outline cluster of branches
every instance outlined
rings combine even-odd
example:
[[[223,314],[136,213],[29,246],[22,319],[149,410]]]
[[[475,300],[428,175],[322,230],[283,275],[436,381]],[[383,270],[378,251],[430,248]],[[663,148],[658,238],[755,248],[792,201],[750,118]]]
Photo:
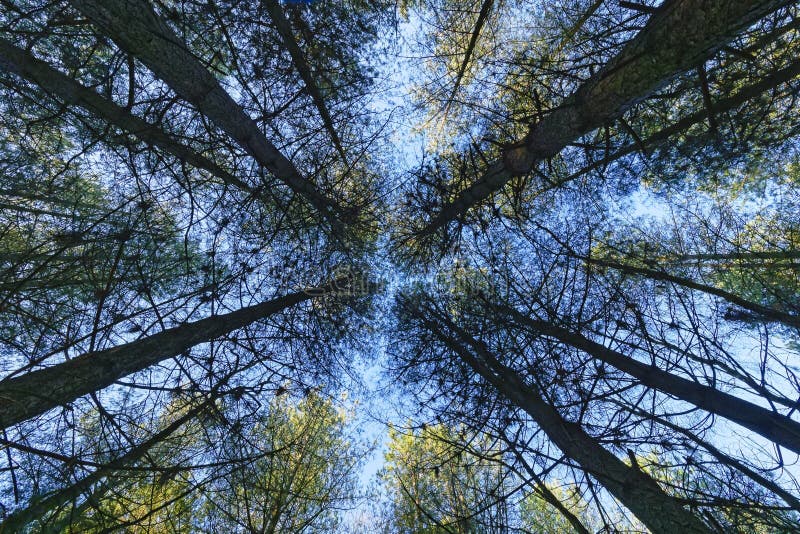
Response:
[[[503,466],[511,482],[489,486],[467,514],[444,506],[423,489],[395,499],[396,525],[402,525],[417,507],[418,523],[443,532],[537,530],[525,521],[526,495],[537,495],[576,532],[646,529],[653,532],[790,532],[798,529],[800,504],[795,466],[800,450],[800,426],[795,415],[800,384],[794,364],[798,326],[796,188],[797,11],[789,2],[696,2],[676,0],[660,4],[576,2],[551,38],[515,45],[485,28],[516,11],[490,2],[463,13],[474,22],[471,44],[454,54],[465,61],[447,71],[465,97],[457,102],[432,80],[420,89],[433,117],[454,106],[472,125],[453,134],[453,142],[416,170],[401,209],[416,216],[399,216],[394,253],[411,268],[438,263],[438,276],[402,289],[396,300],[397,332],[391,351],[394,373],[417,401],[418,411],[409,436],[427,428],[464,429],[458,438],[441,440],[486,462],[486,454],[473,446],[482,440],[493,444],[492,469]],[[502,526],[479,505],[490,497],[505,510]],[[464,64],[474,71],[475,95],[462,86]],[[481,39],[483,46],[506,53],[470,58]],[[412,476],[389,473],[397,488],[407,488]],[[430,25],[434,43],[453,26]],[[571,492],[552,491],[565,479]],[[501,95],[487,103],[486,93]]]
[[[61,0],[50,2],[4,1],[0,22],[2,182],[0,325],[3,358],[0,385],[5,530],[146,528],[154,519],[171,531],[232,528],[253,531],[335,527],[330,510],[350,505],[358,456],[336,432],[342,419],[323,402],[346,377],[354,349],[370,339],[368,261],[377,244],[388,244],[402,266],[439,271],[423,284],[402,284],[395,301],[390,362],[428,425],[417,436],[445,444],[415,456],[397,447],[386,475],[395,494],[396,530],[431,526],[446,532],[507,531],[515,524],[541,520],[541,500],[577,532],[641,526],[655,532],[793,531],[799,529],[800,497],[792,468],[800,451],[800,423],[794,418],[800,385],[794,366],[799,310],[796,147],[797,7],[787,0],[668,0],[662,3],[577,1],[533,16],[528,2],[405,2],[400,6],[425,27],[431,77],[417,90],[437,135],[452,136],[400,191],[396,213],[380,219],[393,186],[384,178],[383,127],[371,121],[376,43],[392,26],[394,4],[379,2],[258,3]],[[452,507],[422,470],[446,477]],[[302,447],[301,433],[317,436],[300,460],[282,450]],[[637,215],[626,212],[647,199],[656,206]],[[569,481],[570,493],[553,488],[556,478]],[[321,458],[338,449],[334,468]]]
[[[334,527],[340,510],[353,504],[356,468],[366,453],[333,403],[351,362],[342,355],[356,349],[371,290],[361,256],[374,242],[378,159],[366,157],[369,147],[381,144],[381,133],[364,103],[374,75],[363,62],[392,16],[386,5],[292,7],[270,0],[253,9],[235,2],[142,2],[4,2],[0,22],[1,125],[0,295],[2,470],[2,531],[97,531],[145,528],[279,531]]]

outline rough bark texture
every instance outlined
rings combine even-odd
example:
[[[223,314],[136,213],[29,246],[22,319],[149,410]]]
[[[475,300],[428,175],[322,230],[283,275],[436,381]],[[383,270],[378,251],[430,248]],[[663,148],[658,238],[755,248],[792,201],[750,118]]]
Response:
[[[411,307],[410,311],[418,318],[467,364],[510,401],[529,414],[553,443],[566,455],[577,463],[597,480],[647,526],[654,533],[672,534],[676,532],[693,533],[707,533],[711,532],[698,518],[683,508],[677,500],[666,494],[650,476],[636,468],[627,465],[614,455],[605,449],[578,424],[565,420],[556,409],[547,403],[535,387],[526,384],[516,372],[500,363],[485,347],[451,322],[441,318],[447,323],[447,329],[455,334],[455,339],[442,330],[441,326],[428,318],[434,314]]]
[[[462,192],[433,218],[421,233],[429,234],[460,216],[501,188],[512,178],[530,172],[538,162],[556,155],[571,141],[621,116],[629,109],[662,87],[679,74],[696,67],[728,43],[736,34],[778,8],[792,4],[791,0],[670,0],[653,15],[643,30],[621,50],[619,54],[578,88],[565,102],[532,128],[522,141],[505,151],[501,160],[494,163],[480,179]]]
[[[631,143],[618,149],[614,153],[579,170],[557,183],[561,185],[578,178],[595,169],[602,168],[612,162],[644,148],[650,150],[662,145],[673,137],[704,121],[707,115],[705,109],[687,116],[649,136],[641,142]],[[740,89],[733,95],[717,100],[714,104],[715,113],[720,114],[734,110],[754,98],[792,80],[800,75],[800,61],[794,61],[784,68],[774,72],[758,82]]]
[[[336,228],[340,228],[337,205],[317,190],[263,134],[255,123],[221,86],[219,82],[201,63],[181,39],[154,11],[151,5],[145,0],[70,0],[71,4],[125,50],[138,58],[179,95],[192,104],[204,115],[232,138],[260,164],[271,172],[294,191],[302,196]]]
[[[763,408],[711,387],[677,376],[651,365],[647,365],[571,331],[544,321],[532,319],[510,308],[502,308],[519,323],[543,335],[554,338],[561,342],[585,352],[598,360],[606,363],[634,377],[643,385],[663,392],[690,403],[713,414],[719,415],[755,432],[769,440],[800,454],[800,424],[786,416]]]
[[[79,397],[99,390],[110,385],[120,378],[143,369],[168,358],[174,357],[196,345],[210,341],[309,299],[336,289],[340,280],[327,286],[297,292],[223,315],[214,316],[172,328],[142,339],[105,350],[86,354],[42,370],[31,372],[20,377],[0,381],[0,428],[5,428],[41,414],[53,408],[66,405]]]
[[[254,194],[254,189],[204,156],[200,155],[191,148],[175,140],[158,127],[147,122],[112,101],[101,96],[91,89],[82,85],[24,50],[16,47],[4,39],[0,39],[0,68],[13,73],[37,85],[64,103],[81,107],[108,123],[121,129],[171,154],[195,167],[206,170],[226,183],[238,189]]]

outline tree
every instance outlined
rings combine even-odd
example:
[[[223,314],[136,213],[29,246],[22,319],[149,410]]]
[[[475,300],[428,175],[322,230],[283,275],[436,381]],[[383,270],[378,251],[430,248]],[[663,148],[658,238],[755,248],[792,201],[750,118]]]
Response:
[[[728,3],[702,5],[687,1],[671,3],[651,18],[647,27],[601,70],[585,82],[561,107],[530,130],[524,139],[513,145],[503,153],[501,160],[490,166],[483,177],[442,208],[420,233],[429,234],[456,218],[500,188],[514,176],[530,172],[536,162],[554,156],[576,137],[619,117],[635,103],[695,63],[704,61],[709,55],[723,46],[739,31],[775,9],[784,6],[785,2],[741,2],[734,8]],[[695,15],[703,11],[709,17],[701,19]],[[690,37],[684,39],[677,36],[681,34]]]
[[[246,116],[206,68],[195,59],[181,43],[179,38],[158,16],[146,2],[124,6],[116,3],[74,2],[75,7],[107,33],[114,37],[129,53],[138,57],[173,89],[229,135],[263,166],[285,183],[294,191],[304,197],[324,216],[332,218],[337,209],[306,180],[286,157],[279,153],[276,147],[262,135],[253,120]]]
[[[0,387],[0,396],[7,401],[0,422],[4,428],[40,414],[49,409],[72,401],[81,395],[96,391],[131,373],[141,370],[164,359],[176,356],[200,343],[204,343],[312,298],[340,290],[340,284],[347,281],[337,280],[325,286],[310,288],[220,316],[215,316],[160,332],[152,336],[99,352],[86,354],[49,368],[28,373],[21,377],[5,380]],[[46,388],[50,391],[46,395],[41,392]]]
[[[634,467],[626,465],[605,449],[578,424],[565,419],[547,402],[536,388],[528,385],[511,369],[501,363],[485,349],[482,342],[474,339],[447,319],[437,315],[430,307],[424,311],[408,301],[408,313],[418,320],[484,380],[496,388],[501,395],[527,412],[548,437],[569,457],[573,459],[585,470],[592,473],[612,494],[629,508],[651,529],[657,532],[665,532],[677,525],[691,532],[707,532],[711,531],[700,520],[682,508],[679,502],[662,491],[654,480]]]
[[[544,117],[540,117],[522,140],[511,140],[502,148],[495,161],[489,161],[484,153],[480,157],[484,161],[473,169],[482,176],[471,184],[460,179],[448,187],[440,208],[429,219],[423,227],[410,230],[414,240],[429,241],[432,235],[465,215],[467,211],[481,203],[515,177],[530,174],[541,161],[554,157],[576,138],[619,118],[634,105],[693,65],[708,60],[710,54],[725,46],[737,33],[767,14],[787,4],[780,2],[771,2],[739,4],[734,10],[724,3],[703,5],[688,2],[672,2],[653,15],[644,29],[601,69],[589,77],[568,97]],[[693,15],[702,11],[710,16],[702,23]],[[645,64],[659,66],[649,69]]]
[[[407,433],[397,429],[391,429],[385,467],[380,475],[390,501],[386,528],[388,532],[421,532],[440,533],[503,532],[513,519],[511,497],[513,478],[504,465],[501,450],[482,437],[466,438],[464,429],[453,429],[438,425]]]
[[[82,518],[87,509],[93,508],[97,509],[112,490],[111,481],[120,486],[118,479],[124,478],[124,469],[129,469],[145,457],[156,453],[155,449],[163,449],[171,445],[171,440],[175,440],[174,434],[180,430],[186,432],[183,436],[185,441],[192,441],[187,436],[198,429],[195,418],[209,408],[209,403],[204,403],[186,410],[175,410],[177,417],[162,429],[121,455],[72,484],[65,485],[49,495],[34,497],[27,508],[15,511],[0,524],[0,531],[21,531],[28,525],[35,522],[39,525],[53,529],[62,528],[66,525],[82,529],[88,529],[87,521]],[[185,496],[186,485],[175,487],[174,479],[167,482],[171,489],[163,493],[157,500],[169,503],[177,496],[179,499]],[[106,511],[100,514],[114,516],[122,514],[118,511],[110,513]],[[62,508],[73,503],[73,508],[65,512]],[[160,478],[157,490],[161,491],[164,485]],[[184,517],[187,513],[184,508],[178,515]],[[162,478],[169,472],[162,470],[160,474]],[[165,451],[161,450],[159,454],[164,455]],[[84,502],[77,503],[82,497]],[[148,503],[151,507],[155,500]],[[217,401],[212,397],[211,402]]]
[[[207,486],[203,491],[202,525],[212,530],[274,533],[279,532],[330,532],[335,530],[341,521],[341,513],[355,506],[360,498],[357,486],[357,471],[369,449],[355,433],[349,416],[317,392],[312,392],[297,403],[284,396],[276,398],[262,418],[244,435],[232,435],[224,447],[227,455],[236,467]]]

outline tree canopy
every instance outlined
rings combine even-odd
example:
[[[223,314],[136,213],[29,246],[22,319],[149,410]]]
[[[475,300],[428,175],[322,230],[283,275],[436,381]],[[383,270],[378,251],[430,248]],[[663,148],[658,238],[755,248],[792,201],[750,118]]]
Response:
[[[786,533],[800,531],[800,296],[800,17],[799,4],[786,0],[535,0],[335,1],[1,0],[0,31],[0,532],[290,532],[491,533],[521,532]]]

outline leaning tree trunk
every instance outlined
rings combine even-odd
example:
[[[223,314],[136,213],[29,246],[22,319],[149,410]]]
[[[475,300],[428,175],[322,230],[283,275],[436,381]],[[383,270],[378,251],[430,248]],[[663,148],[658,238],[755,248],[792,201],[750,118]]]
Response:
[[[491,165],[484,175],[460,194],[431,219],[420,235],[428,235],[457,218],[501,188],[513,177],[526,174],[538,163],[557,154],[575,139],[622,116],[629,109],[665,85],[676,76],[703,63],[744,29],[778,8],[792,4],[792,0],[668,0],[651,18],[643,30],[601,69],[587,80],[561,105],[532,127],[523,140],[504,151],[502,158]]]
[[[666,282],[709,294],[727,301],[751,312],[768,322],[778,322],[791,328],[800,329],[800,316],[750,301],[724,289],[692,280],[688,278],[667,273],[663,270],[626,264],[622,262],[576,255],[577,258],[583,260],[588,264],[616,270],[624,273]]]
[[[612,153],[594,162],[589,164],[560,180],[555,181],[555,185],[559,186],[579,178],[594,170],[602,168],[623,157],[643,149],[651,151],[665,144],[675,136],[708,119],[708,110],[700,110],[684,117],[645,138],[621,147]],[[714,112],[718,115],[729,112],[738,108],[747,102],[792,80],[800,75],[800,60],[795,60],[785,67],[769,74],[757,82],[739,89],[733,94],[714,102]]]
[[[340,230],[339,209],[335,202],[322,194],[264,135],[255,123],[223,88],[215,77],[204,67],[182,39],[157,15],[150,3],[145,0],[70,0],[71,4],[126,51],[139,59],[179,95],[192,104],[204,115],[233,139],[259,163],[312,205],[336,230]]]
[[[691,513],[682,507],[678,500],[666,494],[650,476],[635,467],[627,465],[603,447],[578,424],[565,420],[554,407],[547,403],[536,387],[527,384],[516,372],[500,363],[485,347],[447,318],[438,317],[454,335],[448,334],[438,322],[430,318],[433,310],[421,310],[406,301],[406,309],[416,317],[451,350],[502,395],[529,414],[551,441],[567,456],[579,464],[583,470],[590,474],[655,533],[672,534],[676,532],[691,533],[711,533],[710,529]]]
[[[545,336],[552,337],[560,342],[585,352],[598,360],[608,364],[634,377],[643,385],[663,392],[694,405],[713,414],[719,415],[753,431],[776,444],[784,446],[800,455],[800,424],[788,417],[761,407],[716,389],[672,374],[652,365],[647,365],[576,333],[548,322],[530,318],[512,308],[504,307],[495,308],[511,317],[519,324]]]
[[[110,385],[119,378],[144,369],[163,360],[179,355],[193,346],[207,342],[310,299],[336,290],[343,281],[338,279],[326,286],[300,291],[226,314],[211,317],[165,330],[151,336],[102,351],[83,354],[75,358],[42,370],[34,371],[19,377],[0,381],[0,428],[5,428],[41,414],[53,408],[66,405],[79,397],[99,390]]]
[[[189,410],[167,426],[124,454],[111,461],[105,466],[97,469],[69,486],[60,489],[56,492],[28,506],[9,515],[0,525],[0,534],[20,532],[29,524],[37,520],[44,520],[47,514],[78,498],[85,492],[101,481],[117,473],[120,469],[130,465],[141,459],[155,446],[165,440],[208,407],[216,399],[212,397],[195,407]],[[104,489],[101,488],[87,498],[86,503],[99,503],[99,493],[105,493]],[[42,524],[42,529],[47,525]]]
[[[231,186],[256,196],[255,189],[190,147],[181,143],[156,126],[134,115],[130,111],[77,82],[48,64],[36,58],[29,52],[19,48],[4,39],[0,39],[0,68],[13,73],[37,85],[66,104],[83,108],[109,124],[135,136],[142,141],[153,145],[197,168],[205,170]]]

